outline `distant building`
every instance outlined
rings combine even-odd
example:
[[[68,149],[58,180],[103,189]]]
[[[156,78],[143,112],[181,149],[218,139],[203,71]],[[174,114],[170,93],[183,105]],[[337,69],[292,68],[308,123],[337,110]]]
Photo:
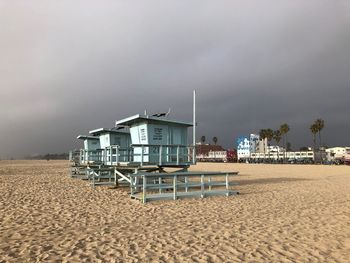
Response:
[[[226,151],[222,146],[218,145],[203,144],[199,143],[201,144],[196,144],[196,159],[199,161],[207,161],[219,159],[223,159],[226,158]]]
[[[272,153],[273,152],[284,152],[284,148],[279,146],[268,146],[266,152]]]
[[[251,150],[250,141],[250,137],[248,136],[240,136],[239,138],[238,136],[236,143],[237,141],[237,154],[238,160],[246,159],[250,158]]]
[[[279,146],[269,146],[266,138],[260,141],[260,136],[256,134],[251,134],[248,136],[241,136],[237,138],[237,153],[238,161],[247,160],[262,160],[266,159],[275,160],[280,160],[284,159],[289,160],[299,160],[301,159],[314,160],[314,152],[312,151],[287,152],[286,153],[285,149]]]
[[[326,157],[328,161],[333,161],[339,159],[346,159],[350,158],[350,147],[333,147],[325,150],[326,152]]]
[[[238,160],[242,160],[251,158],[251,154],[254,153],[264,153],[264,151],[267,151],[267,139],[261,140],[260,141],[260,136],[256,134],[251,134],[248,136],[242,136],[238,137],[236,142],[237,144],[237,154]]]
[[[250,146],[250,153],[252,153],[259,152],[261,147],[262,149],[263,147],[263,145],[260,140],[260,136],[256,134],[250,134],[249,140]]]
[[[225,151],[225,150],[222,146],[218,145],[202,144],[196,144],[196,154],[199,155],[207,155],[212,151]]]

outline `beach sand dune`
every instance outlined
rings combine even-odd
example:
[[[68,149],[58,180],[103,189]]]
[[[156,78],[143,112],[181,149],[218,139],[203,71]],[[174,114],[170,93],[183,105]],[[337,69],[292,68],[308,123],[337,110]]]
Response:
[[[350,167],[345,166],[236,164],[200,164],[190,169],[206,171],[237,171],[241,173],[234,179],[240,184],[234,187],[242,194],[228,197],[221,196],[202,199],[188,199],[173,201],[164,201],[142,204],[138,201],[130,199],[127,188],[98,187],[93,190],[86,181],[68,178],[68,161],[0,161],[0,262],[49,262],[53,261],[74,262],[264,262],[349,262],[350,254]]]

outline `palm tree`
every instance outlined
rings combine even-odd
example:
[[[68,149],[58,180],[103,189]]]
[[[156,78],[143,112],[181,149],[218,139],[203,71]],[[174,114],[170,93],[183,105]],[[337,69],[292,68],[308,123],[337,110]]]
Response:
[[[264,163],[265,161],[265,143],[266,135],[266,131],[265,129],[261,129],[259,132],[260,141],[261,139],[263,143],[264,155]]]
[[[322,145],[321,138],[321,131],[324,127],[324,120],[322,119],[318,119],[315,121],[315,125],[317,128],[317,130],[319,134],[319,147],[320,149]]]
[[[287,140],[287,133],[288,133],[290,129],[289,125],[285,123],[286,124],[282,124],[280,127],[281,134],[283,138],[284,142],[285,151],[284,152],[284,161],[286,158],[286,150],[287,144],[286,146]]]
[[[201,143],[204,144],[206,140],[206,137],[205,136],[201,136]]]
[[[274,139],[275,140],[278,147],[278,150],[277,155],[278,155],[277,159],[279,160],[279,143],[282,137],[281,131],[280,130],[276,130],[273,135]]]
[[[313,135],[314,152],[315,154],[316,142],[316,135],[318,131],[318,127],[317,127],[316,123],[312,124],[310,127],[310,131],[311,131]]]
[[[271,129],[266,129],[266,138],[268,143],[272,141],[271,140],[273,139],[273,130]],[[270,153],[268,150],[269,157],[270,159]]]
[[[214,145],[216,145],[217,144],[218,138],[214,136],[213,139]]]

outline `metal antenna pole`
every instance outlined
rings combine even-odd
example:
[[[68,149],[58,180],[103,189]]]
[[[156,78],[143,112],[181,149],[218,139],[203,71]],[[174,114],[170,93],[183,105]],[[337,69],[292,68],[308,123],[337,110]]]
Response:
[[[192,163],[195,164],[196,164],[196,92],[197,91],[193,90],[193,154]]]

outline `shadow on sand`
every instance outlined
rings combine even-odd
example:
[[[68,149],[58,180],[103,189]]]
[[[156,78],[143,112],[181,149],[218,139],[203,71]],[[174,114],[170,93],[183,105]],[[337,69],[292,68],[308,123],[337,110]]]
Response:
[[[256,185],[263,184],[273,184],[284,183],[302,181],[311,181],[311,179],[295,178],[287,178],[283,177],[281,178],[264,178],[260,179],[244,180],[237,181],[238,185],[242,186],[247,185],[251,185],[258,184]]]

